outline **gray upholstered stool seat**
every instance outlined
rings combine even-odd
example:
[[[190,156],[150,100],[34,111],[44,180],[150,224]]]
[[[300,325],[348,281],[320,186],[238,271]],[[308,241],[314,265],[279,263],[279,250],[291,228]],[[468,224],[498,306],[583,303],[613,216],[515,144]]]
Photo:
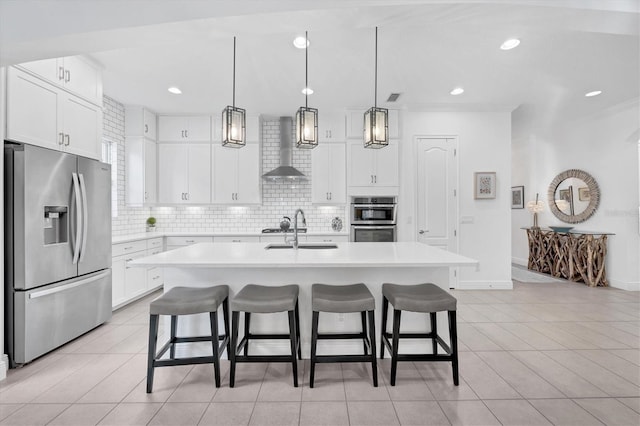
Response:
[[[452,365],[454,385],[459,385],[458,366],[456,311],[457,300],[445,290],[431,283],[412,285],[402,285],[385,283],[382,287],[383,304],[382,321],[381,351],[380,358],[384,358],[385,345],[391,353],[391,370],[390,385],[395,386],[397,366],[397,361],[450,361]],[[430,333],[400,333],[400,325],[402,311],[429,313],[431,326]],[[431,339],[432,345],[432,353],[420,354],[398,354],[399,342],[401,338],[418,339],[422,338]],[[437,312],[446,311],[448,319],[450,343],[448,344],[438,335],[437,326]],[[387,333],[387,319],[389,303],[393,306],[393,333]],[[446,354],[438,354],[438,348],[443,347]]]
[[[229,289],[225,284],[219,286],[202,288],[184,287],[177,287],[173,288],[155,300],[150,305],[150,314],[163,315],[185,315],[203,313],[216,311],[217,307],[228,297]]]
[[[231,322],[232,326],[230,360],[230,372],[229,381],[230,387],[234,387],[236,366],[237,362],[291,362],[294,386],[298,387],[297,357],[301,359],[298,298],[299,290],[298,285],[273,286],[267,286],[248,284],[241,289],[231,301],[232,318]],[[289,334],[252,334],[250,328],[252,313],[258,313],[262,314],[288,312]],[[291,355],[252,355],[248,354],[249,342],[254,339],[289,339]],[[240,312],[244,312],[244,336],[238,343],[239,320]]]
[[[394,307],[394,309],[416,312],[430,312],[449,311],[456,310],[457,299],[450,294],[434,284],[401,285],[384,283],[382,287],[382,293]]]
[[[315,363],[354,362],[371,362],[373,383],[377,387],[377,369],[375,339],[375,320],[374,315],[375,299],[365,284],[357,283],[358,284],[342,285],[312,284],[312,332],[310,374],[310,388],[314,387],[315,369]],[[362,332],[338,333],[318,333],[319,312],[336,313],[361,313]],[[362,339],[364,354],[334,355],[316,355],[318,339]],[[369,326],[367,331],[367,314]]]
[[[341,313],[368,311],[374,310],[375,306],[375,299],[364,283],[348,285],[336,285],[312,284],[312,311]]]
[[[229,300],[228,301],[229,289],[225,284],[216,286],[200,288],[188,287],[174,287],[155,300],[150,305],[149,337],[147,371],[147,393],[151,393],[153,387],[154,369],[160,367],[193,364],[213,363],[214,367],[214,375],[216,388],[220,386],[220,357],[226,348],[230,353]],[[203,314],[208,312],[211,330],[211,334],[207,336],[177,336],[178,316],[183,315]],[[204,341],[210,342],[212,346],[212,356],[204,356],[175,358],[175,352],[176,344],[181,343],[203,342]],[[171,317],[170,340],[156,352],[160,315],[166,315]],[[219,335],[218,328],[218,308],[221,304],[223,308],[225,335]],[[162,357],[169,350],[170,355],[168,359]]]
[[[290,311],[294,310],[297,300],[300,288],[296,285],[276,286],[265,286],[250,284],[242,288],[231,301],[231,311],[240,311],[254,313],[270,313]]]

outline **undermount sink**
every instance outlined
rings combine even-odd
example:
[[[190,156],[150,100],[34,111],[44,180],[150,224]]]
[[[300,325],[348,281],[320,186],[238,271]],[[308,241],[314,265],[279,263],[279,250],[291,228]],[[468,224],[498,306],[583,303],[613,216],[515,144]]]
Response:
[[[336,249],[339,247],[335,244],[308,244],[302,243],[298,245],[298,249]],[[273,243],[265,246],[265,250],[276,249],[293,249],[294,247],[288,244]]]

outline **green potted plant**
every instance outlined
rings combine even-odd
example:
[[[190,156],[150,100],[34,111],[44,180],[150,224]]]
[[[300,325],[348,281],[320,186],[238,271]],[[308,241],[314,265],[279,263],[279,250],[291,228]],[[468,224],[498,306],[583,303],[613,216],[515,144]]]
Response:
[[[146,221],[147,226],[147,230],[148,232],[153,231],[155,231],[156,221],[157,220],[153,217],[149,217]]]

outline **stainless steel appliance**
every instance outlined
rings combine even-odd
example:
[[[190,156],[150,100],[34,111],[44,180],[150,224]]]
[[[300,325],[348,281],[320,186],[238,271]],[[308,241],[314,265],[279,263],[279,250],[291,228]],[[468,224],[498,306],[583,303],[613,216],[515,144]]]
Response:
[[[396,221],[397,213],[397,203],[396,197],[352,197],[351,204],[351,241],[356,242],[393,242],[397,240],[397,225]]]
[[[110,165],[70,154],[28,145],[8,143],[4,145],[5,161],[5,292],[7,304],[7,346],[12,366],[28,362],[96,327],[111,318],[111,174]]]

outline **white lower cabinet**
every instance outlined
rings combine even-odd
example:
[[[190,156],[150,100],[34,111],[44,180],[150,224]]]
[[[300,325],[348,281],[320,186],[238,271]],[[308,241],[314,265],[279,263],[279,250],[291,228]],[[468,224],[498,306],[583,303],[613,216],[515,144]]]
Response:
[[[334,236],[330,235],[308,235],[307,238],[307,242],[348,242],[350,238],[346,235],[338,235]]]
[[[285,238],[285,234],[277,234],[273,235],[264,235],[260,236],[260,242],[271,243],[285,243]],[[307,236],[303,234],[298,234],[298,242],[307,242]],[[293,238],[293,233],[287,233],[286,238],[291,239]]]
[[[163,267],[145,268],[129,266],[130,262],[136,259],[156,254],[162,252],[164,246],[162,237],[157,237],[146,240],[141,240],[124,243],[113,244],[112,249],[112,307],[117,308],[123,306],[156,289],[163,285]]]
[[[208,242],[210,243],[214,241],[213,237],[199,236],[171,236],[166,238],[166,249],[167,251],[198,243],[204,242]]]
[[[260,242],[260,237],[256,236],[215,236],[213,240],[216,243],[228,243],[230,242],[237,243],[241,242],[246,243]]]

